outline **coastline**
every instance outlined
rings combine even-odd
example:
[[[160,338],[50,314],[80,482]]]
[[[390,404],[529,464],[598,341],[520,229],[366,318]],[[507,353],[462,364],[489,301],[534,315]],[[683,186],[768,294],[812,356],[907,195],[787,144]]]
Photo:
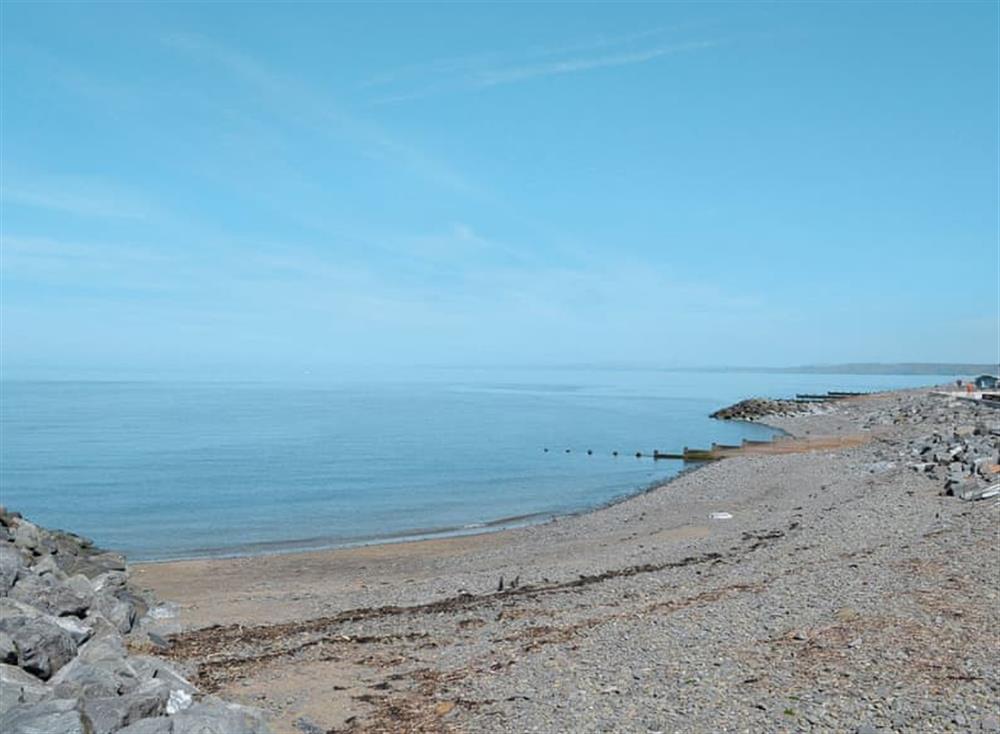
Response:
[[[488,554],[500,548],[517,548],[527,543],[547,545],[547,535],[556,529],[562,537],[588,534],[586,530],[576,527],[574,522],[606,525],[605,515],[617,511],[628,512],[631,505],[647,497],[656,496],[659,501],[666,499],[659,496],[678,486],[683,490],[687,478],[712,467],[715,461],[691,462],[676,475],[592,507],[548,517],[542,521],[514,526],[498,526],[492,523],[463,532],[432,533],[427,536],[380,539],[362,543],[310,549],[145,561],[130,564],[137,583],[149,585],[161,598],[180,600],[188,598],[190,588],[217,589],[217,582],[222,579],[242,590],[245,585],[244,573],[250,572],[274,580],[306,575],[298,587],[323,587],[325,578],[335,570],[356,572],[358,577],[349,588],[325,589],[319,596],[364,591],[368,586],[362,578],[370,563],[393,566],[418,558],[418,568],[433,560],[434,567],[451,564],[470,553]],[[184,629],[213,625],[221,618],[230,618],[240,624],[292,620],[307,614],[330,612],[328,605],[303,611],[301,604],[270,604],[266,600],[225,595],[221,599],[201,600],[196,611],[182,605],[181,624]],[[820,411],[789,417],[772,416],[754,422],[787,439],[808,440],[811,429],[807,419],[830,414]],[[672,526],[670,530],[679,538],[700,538],[707,534],[708,524],[698,522]],[[425,598],[403,596],[397,603],[423,603]],[[298,602],[303,598],[302,592],[294,591],[289,594]],[[408,578],[396,580],[409,584],[416,582]],[[369,600],[362,598],[357,603],[366,605]],[[486,589],[494,582],[492,578],[486,582]],[[245,616],[237,611],[246,607]]]
[[[386,545],[402,545],[482,535],[491,535],[524,528],[544,526],[555,522],[596,512],[627,502],[637,497],[666,488],[686,474],[697,471],[711,462],[690,461],[673,476],[643,485],[595,505],[564,512],[542,512],[503,518],[457,527],[411,531],[394,536],[378,536],[367,539],[341,542],[315,539],[316,545],[310,545],[314,539],[281,541],[255,544],[230,550],[207,549],[197,555],[146,559],[130,562],[131,567],[203,561],[225,561],[283,555],[320,554]]]
[[[966,502],[942,495],[942,481],[911,467],[911,443],[936,430],[977,420],[967,405],[923,390],[881,394],[839,403],[822,413],[767,419],[773,426],[824,447],[800,453],[747,455],[718,460],[614,505],[537,525],[472,535],[317,552],[136,565],[135,582],[180,605],[168,656],[191,671],[200,686],[231,700],[268,709],[276,732],[357,731],[749,731],[854,730],[869,722],[879,730],[959,730],[952,718],[991,725],[1000,679],[990,655],[1000,614],[998,568],[980,560],[997,549],[997,502]],[[948,676],[964,680],[959,693]]]

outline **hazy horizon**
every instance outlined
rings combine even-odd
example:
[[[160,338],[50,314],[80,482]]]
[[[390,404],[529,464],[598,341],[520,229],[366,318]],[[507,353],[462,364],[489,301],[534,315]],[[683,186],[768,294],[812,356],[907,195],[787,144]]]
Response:
[[[658,368],[736,365],[785,366],[879,361],[996,363],[1000,358],[1000,258],[998,254],[998,6],[994,3],[528,5],[2,4],[2,361],[3,375],[179,373],[227,377],[444,365],[640,364]]]

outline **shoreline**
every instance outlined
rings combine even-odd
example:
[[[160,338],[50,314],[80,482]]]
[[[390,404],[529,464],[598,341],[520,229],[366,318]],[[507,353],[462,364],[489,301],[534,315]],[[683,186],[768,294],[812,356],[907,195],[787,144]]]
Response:
[[[711,462],[616,504],[541,524],[462,536],[304,553],[136,565],[134,581],[178,605],[167,656],[187,669],[206,691],[269,711],[277,733],[328,732],[597,731],[853,731],[868,723],[878,731],[959,730],[952,719],[992,724],[1000,678],[991,654],[1000,617],[1000,567],[982,563],[983,554],[998,553],[998,501],[970,502],[944,495],[945,479],[913,459],[933,431],[953,430],[975,446],[1000,447],[996,434],[970,436],[969,426],[997,422],[997,414],[923,388],[837,402],[827,412],[768,419],[767,424],[798,437],[798,449],[737,456]]]
[[[324,553],[387,545],[401,545],[482,535],[493,535],[529,527],[543,527],[552,523],[601,511],[668,487],[687,474],[698,471],[712,462],[672,459],[660,459],[655,461],[680,462],[683,466],[673,475],[663,480],[655,480],[596,504],[565,512],[543,512],[500,518],[460,527],[407,531],[394,536],[384,536],[341,542],[316,539],[318,544],[304,547],[267,548],[282,545],[300,545],[310,543],[312,539],[277,541],[250,545],[256,550],[247,550],[247,546],[238,546],[233,551],[206,552],[196,555],[175,556],[163,558],[146,558],[129,562],[132,567],[203,561],[218,561],[287,555]],[[765,428],[774,433],[772,440],[784,438],[801,438],[781,427],[764,421],[731,420],[732,423],[745,423]],[[642,457],[654,460],[651,455]]]
[[[543,527],[559,521],[596,513],[650,493],[663,489],[687,474],[697,471],[712,462],[706,461],[685,461],[686,466],[676,474],[662,481],[654,481],[637,489],[612,498],[597,505],[584,507],[573,511],[551,513],[546,512],[502,518],[467,526],[434,530],[408,532],[395,536],[385,536],[341,543],[324,543],[313,547],[266,550],[224,552],[187,556],[137,560],[128,564],[133,568],[166,564],[205,561],[221,561],[291,555],[322,554],[388,545],[403,545],[485,535],[494,535],[530,527]],[[308,540],[276,541],[268,545],[297,544],[308,543]]]

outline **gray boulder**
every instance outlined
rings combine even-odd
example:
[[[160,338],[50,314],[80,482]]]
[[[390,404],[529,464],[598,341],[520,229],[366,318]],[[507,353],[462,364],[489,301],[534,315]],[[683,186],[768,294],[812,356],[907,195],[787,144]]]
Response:
[[[124,728],[119,730],[119,734],[173,734],[173,718],[161,716],[143,719]]]
[[[5,664],[16,664],[17,656],[17,650],[14,644],[14,641],[10,634],[4,631],[0,631],[0,663]]]
[[[139,686],[139,677],[124,657],[118,660],[110,659],[94,663],[81,660],[79,656],[58,671],[49,681],[58,697],[106,697],[118,695]]]
[[[0,620],[0,631],[5,631],[13,640],[17,655],[17,666],[43,680],[47,680],[64,665],[74,658],[78,647],[68,631],[40,616],[36,618],[17,617],[12,619],[8,618]]]
[[[65,581],[67,577],[56,561],[54,556],[49,554],[45,554],[36,559],[31,568],[32,573],[37,576],[52,577],[59,581]]]
[[[12,734],[92,734],[91,728],[78,707],[78,701],[70,699],[56,699],[34,704],[27,704],[14,707],[0,716],[0,732]]]
[[[129,661],[141,680],[158,680],[167,684],[172,691],[181,691],[191,696],[198,690],[179,672],[163,660],[152,656],[131,656]]]
[[[122,634],[127,634],[135,626],[138,616],[135,606],[129,602],[113,596],[97,594],[92,606],[104,617]]]
[[[35,677],[12,665],[0,664],[0,715],[19,705],[37,703],[47,696],[49,692],[45,685]]]
[[[6,596],[14,584],[20,571],[25,567],[25,562],[21,554],[16,547],[9,543],[5,542],[0,542],[0,596]]]
[[[30,604],[53,616],[83,616],[91,604],[91,598],[80,595],[71,587],[51,575],[41,576],[33,574],[28,574],[19,577],[10,593],[11,598]]]
[[[97,634],[89,641],[79,649],[79,657],[82,662],[97,663],[107,661],[117,661],[126,657],[127,653],[123,639],[116,631],[109,627],[102,634]]]
[[[172,734],[269,734],[269,730],[260,715],[254,710],[233,704],[229,704],[217,699],[206,699],[206,700],[174,715]]]
[[[40,547],[42,539],[42,534],[38,526],[22,518],[17,520],[16,525],[13,525],[13,533],[14,543],[16,547],[25,549],[33,552]]]
[[[91,724],[93,734],[110,734],[142,719],[158,716],[165,713],[166,705],[170,692],[165,684],[155,681],[150,681],[133,691],[124,695],[84,699],[83,709]]]
[[[66,578],[65,583],[67,586],[80,596],[92,599],[94,595],[94,589],[90,580],[85,576],[81,574],[76,574]]]
[[[93,630],[92,626],[82,621],[75,617],[55,617],[48,614],[45,618],[49,621],[55,624],[67,632],[78,646],[87,641],[92,635]]]
[[[100,553],[87,553],[76,556],[71,556],[65,559],[62,564],[63,571],[69,576],[79,573],[89,578],[93,579],[109,571],[117,571],[122,572],[126,570],[125,558],[121,554],[108,552]]]

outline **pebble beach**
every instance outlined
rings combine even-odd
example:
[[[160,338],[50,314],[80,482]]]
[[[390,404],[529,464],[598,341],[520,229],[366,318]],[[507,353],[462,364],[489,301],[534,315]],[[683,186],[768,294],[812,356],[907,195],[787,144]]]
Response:
[[[342,732],[830,732],[1000,731],[1000,637],[1000,503],[996,491],[1000,411],[947,392],[912,390],[840,400],[801,411],[759,409],[752,417],[789,433],[781,450],[732,456],[690,470],[668,483],[606,508],[529,527],[471,536],[299,554],[147,564],[129,567],[128,585],[141,607],[123,634],[131,654],[158,661],[181,679],[195,708],[183,715],[165,710],[171,691],[163,686],[163,706],[121,732],[176,732],[186,716],[223,721],[227,705],[258,727],[291,734]],[[24,714],[27,704],[7,705],[6,717]]]
[[[735,457],[704,465],[656,489],[611,507],[539,526],[466,538],[267,558],[159,564],[139,567],[136,581],[181,604],[181,626],[168,654],[213,693],[270,711],[276,732],[371,731],[844,732],[997,731],[1000,682],[997,660],[1000,613],[1000,505],[995,497],[969,502],[946,493],[952,466],[929,462],[927,447],[961,445],[962,435],[974,439],[983,460],[966,470],[997,464],[999,410],[922,389],[844,400],[803,413],[758,417],[798,438],[838,437],[846,448]],[[985,489],[993,481],[985,468],[976,481]]]

